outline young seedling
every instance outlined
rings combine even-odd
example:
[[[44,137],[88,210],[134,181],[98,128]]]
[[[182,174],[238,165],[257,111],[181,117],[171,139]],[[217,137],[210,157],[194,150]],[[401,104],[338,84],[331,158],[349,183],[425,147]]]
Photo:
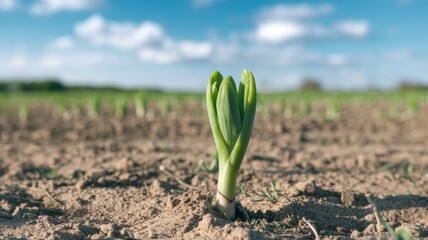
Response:
[[[127,100],[124,98],[116,98],[115,103],[115,113],[116,117],[121,118],[125,117],[127,113]]]
[[[145,97],[145,95],[141,94],[135,96],[134,101],[136,115],[139,117],[144,117],[146,113],[147,103]]]
[[[161,113],[162,117],[168,117],[170,113],[171,109],[171,107],[169,103],[169,101],[166,97],[166,99],[163,99],[162,103],[161,101]]]
[[[275,187],[275,184],[272,180],[270,183],[270,188],[267,188],[262,191],[257,192],[255,193],[259,198],[253,200],[253,202],[259,202],[264,200],[265,199],[269,201],[274,204],[277,203],[278,199],[278,194]]]
[[[340,118],[341,114],[341,109],[339,101],[337,99],[333,99],[335,100],[330,101],[326,112],[326,117],[329,119],[335,119]]]
[[[294,104],[295,103],[291,101],[287,101],[285,105],[284,114],[285,117],[287,118],[291,118],[295,116],[295,112],[296,112]]]
[[[414,239],[411,234],[409,230],[407,228],[403,227],[396,228],[395,232],[390,225],[382,218],[381,221],[383,225],[386,229],[388,233],[389,233],[393,240],[410,240]]]
[[[410,116],[413,117],[417,116],[417,115],[419,111],[419,102],[414,98],[410,98],[407,102],[407,110]]]
[[[72,116],[73,112],[70,109],[69,103],[67,102],[65,98],[59,98],[55,103],[56,114],[61,118],[67,120],[69,120]]]
[[[18,114],[19,120],[23,123],[27,122],[29,113],[28,112],[28,106],[24,104],[22,104],[19,106],[19,110]]]
[[[311,99],[302,99],[304,100],[300,101],[300,116],[302,117],[306,117],[310,116],[311,112]]]
[[[219,163],[219,170],[216,203],[217,210],[228,218],[232,220],[236,219],[236,210],[239,203],[235,200],[236,194],[237,176],[250,139],[256,110],[256,103],[257,99],[256,88],[254,77],[250,71],[244,70],[242,73],[238,91],[233,78],[229,76],[225,78],[217,71],[212,74],[208,84],[206,93],[207,109],[210,123],[218,153]]]
[[[99,115],[101,111],[101,102],[99,98],[98,97],[94,97],[87,100],[87,105],[88,113],[91,118],[97,118]]]
[[[204,169],[205,171],[209,173],[213,173],[218,171],[218,153],[219,152],[215,151],[214,157],[209,165],[205,163],[205,162],[202,158],[199,162],[196,168],[195,167],[195,172],[199,172],[200,169]]]

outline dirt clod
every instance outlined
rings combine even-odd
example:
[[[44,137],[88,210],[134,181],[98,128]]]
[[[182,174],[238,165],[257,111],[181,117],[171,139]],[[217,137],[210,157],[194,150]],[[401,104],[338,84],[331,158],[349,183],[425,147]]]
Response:
[[[288,195],[291,196],[298,196],[303,194],[312,195],[316,194],[316,190],[317,188],[314,182],[310,180],[310,181],[299,182],[293,186],[289,189],[288,190]]]
[[[344,103],[342,117],[335,119],[324,119],[317,115],[293,117],[272,110],[270,117],[257,114],[251,141],[239,173],[237,198],[249,215],[248,221],[239,220],[231,222],[219,215],[212,205],[217,186],[217,174],[203,170],[195,171],[200,160],[214,159],[215,147],[208,120],[200,105],[186,107],[185,111],[201,108],[199,114],[177,113],[178,106],[173,105],[171,115],[163,117],[156,111],[139,118],[131,113],[121,119],[105,114],[98,118],[91,118],[83,114],[68,119],[54,118],[51,109],[43,105],[32,107],[34,113],[25,125],[18,125],[16,117],[7,116],[0,107],[0,238],[53,239],[103,239],[107,238],[160,239],[313,239],[310,228],[300,220],[304,218],[315,225],[322,239],[387,239],[386,230],[378,232],[376,216],[364,195],[370,195],[379,213],[394,229],[401,226],[408,228],[415,238],[428,239],[428,179],[425,172],[428,167],[428,128],[424,128],[428,119],[427,106],[421,104],[420,115],[413,118],[375,118],[372,105]],[[172,174],[167,174],[159,169],[160,164]],[[313,103],[314,112],[321,106]]]

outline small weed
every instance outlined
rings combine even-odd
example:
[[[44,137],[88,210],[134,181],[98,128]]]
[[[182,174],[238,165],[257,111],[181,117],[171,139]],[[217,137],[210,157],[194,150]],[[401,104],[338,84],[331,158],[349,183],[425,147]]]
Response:
[[[295,226],[289,224],[284,222],[280,223],[276,222],[269,222],[265,219],[264,219],[257,218],[253,219],[249,222],[246,223],[247,227],[249,227],[255,229],[263,230],[273,232],[280,232],[283,230],[285,230],[295,228]]]
[[[403,163],[402,165],[401,163],[402,173],[403,177],[408,180],[411,180],[413,173],[413,165],[409,163]]]
[[[250,222],[250,226],[257,229],[265,229],[266,225],[266,223],[261,219],[252,219]]]
[[[19,114],[18,112],[19,119],[20,121],[25,122],[28,120],[28,114],[29,116],[28,111],[29,113],[28,108],[28,106],[23,104],[22,103],[19,107]]]
[[[341,114],[341,107],[339,102],[335,99],[331,101],[330,102],[326,111],[326,117],[329,119],[335,119],[340,118]]]
[[[85,172],[80,170],[78,170],[76,171],[67,178],[69,179],[83,179],[85,176]]]
[[[246,194],[246,190],[245,187],[241,186],[237,186],[236,192],[237,196],[239,194]]]
[[[390,225],[382,218],[381,221],[387,231],[391,236],[393,240],[412,240],[413,238],[411,234],[407,228],[401,227],[398,228],[394,231]]]
[[[196,173],[200,171],[202,169],[209,173],[213,173],[218,171],[218,155],[217,150],[214,155],[214,157],[210,164],[211,165],[207,165],[202,158],[201,160],[200,160],[194,171]]]
[[[58,174],[56,170],[51,168],[42,168],[38,169],[39,173],[41,177],[41,178],[48,179],[58,179],[62,176],[58,175]]]
[[[414,168],[412,164],[408,162],[403,162],[405,163],[388,163],[382,166],[381,169],[381,170],[395,172],[401,169],[401,174],[405,179],[410,180],[411,180],[412,176],[413,176]]]
[[[115,113],[116,117],[121,118],[125,117],[127,113],[127,100],[123,98],[117,98],[115,102]]]
[[[277,203],[278,199],[278,194],[275,188],[275,183],[272,181],[270,181],[270,187],[263,190],[263,191],[254,193],[260,197],[252,200],[254,202],[259,202],[265,200],[267,200],[271,202],[272,203]]]

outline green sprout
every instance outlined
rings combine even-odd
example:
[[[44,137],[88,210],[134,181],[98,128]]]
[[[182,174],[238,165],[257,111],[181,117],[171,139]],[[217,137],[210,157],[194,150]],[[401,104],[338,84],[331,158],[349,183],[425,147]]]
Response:
[[[412,98],[407,101],[407,110],[410,116],[414,117],[418,114],[419,110],[419,103],[416,98]]]
[[[384,218],[381,218],[381,221],[383,225],[391,236],[393,240],[412,240],[413,238],[409,230],[405,227],[399,227],[395,229],[395,232],[392,228],[385,220]]]
[[[97,97],[92,97],[94,98],[89,98],[87,101],[87,107],[89,115],[91,118],[95,118],[98,117],[101,111],[101,102],[99,98]]]
[[[250,139],[255,116],[257,99],[256,88],[254,77],[250,71],[244,70],[242,73],[238,92],[234,79],[229,76],[225,78],[217,71],[212,74],[207,87],[206,97],[208,114],[211,127],[218,152],[219,164],[219,171],[216,201],[217,210],[233,221],[236,217],[237,200],[235,201],[236,194],[237,178],[240,167]]]
[[[341,109],[340,102],[336,99],[335,99],[331,101],[330,102],[326,112],[326,115],[328,119],[336,119],[340,117],[341,115]]]
[[[136,95],[134,99],[135,109],[136,115],[139,117],[144,117],[146,113],[147,104],[146,100],[145,95],[141,94],[137,95]]]
[[[18,115],[20,121],[22,122],[26,122],[28,119],[29,112],[28,110],[28,106],[24,104],[22,104],[19,106],[19,110]]]
[[[164,117],[168,117],[170,113],[171,109],[171,107],[169,103],[169,101],[166,97],[166,99],[162,99],[164,100],[160,103],[162,104],[161,107],[161,115]]]
[[[206,172],[210,173],[217,172],[218,170],[218,153],[219,152],[215,151],[214,157],[209,165],[205,163],[205,162],[202,158],[199,162],[196,168],[195,167],[195,172],[199,172],[200,169],[204,169]]]
[[[61,118],[68,118],[65,116],[69,116],[67,114],[67,107],[64,99],[59,99],[55,102],[55,106],[56,112]]]
[[[125,117],[127,113],[127,100],[124,98],[116,98],[115,101],[115,113],[116,117],[121,118]]]
[[[265,199],[271,202],[272,203],[277,203],[278,199],[278,194],[276,189],[275,184],[272,180],[270,183],[270,188],[266,189],[263,190],[265,191],[260,191],[255,193],[259,198],[253,200],[253,202],[259,202],[264,200]]]
[[[310,116],[311,112],[311,99],[305,99],[301,101],[300,102],[300,116],[305,117],[306,117]]]

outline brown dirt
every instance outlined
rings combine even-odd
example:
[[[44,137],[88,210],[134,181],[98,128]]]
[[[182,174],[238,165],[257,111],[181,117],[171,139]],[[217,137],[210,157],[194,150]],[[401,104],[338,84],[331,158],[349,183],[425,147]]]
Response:
[[[252,218],[249,222],[231,222],[221,217],[213,208],[213,194],[216,188],[216,174],[195,170],[199,160],[211,160],[215,149],[206,115],[176,114],[166,118],[158,117],[135,118],[132,114],[123,119],[108,117],[93,119],[83,116],[65,121],[42,107],[32,109],[29,120],[25,123],[19,122],[16,116],[0,115],[0,238],[59,239],[105,238],[244,239],[313,239],[311,231],[303,218],[312,223],[323,239],[364,239],[387,236],[385,231],[377,232],[375,215],[364,195],[370,194],[381,215],[393,228],[404,226],[417,238],[428,238],[428,178],[425,174],[428,164],[428,114],[425,108],[416,119],[403,115],[395,119],[373,116],[370,106],[349,106],[343,110],[343,116],[336,120],[325,120],[316,116],[288,119],[279,115],[257,116],[254,132],[238,181],[241,191],[237,196]],[[161,164],[176,177],[198,189],[189,189],[158,169]],[[413,166],[414,172],[406,178],[402,166]],[[270,191],[272,198],[258,196],[263,191]],[[276,189],[271,190],[271,180]]]

